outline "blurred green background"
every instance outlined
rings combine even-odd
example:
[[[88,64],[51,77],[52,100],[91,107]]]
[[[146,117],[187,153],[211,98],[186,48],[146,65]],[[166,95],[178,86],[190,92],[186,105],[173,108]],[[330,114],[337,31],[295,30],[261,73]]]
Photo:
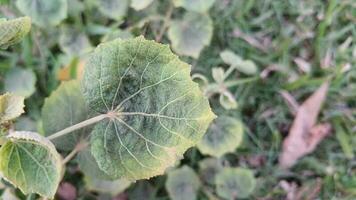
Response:
[[[29,130],[41,132],[41,111],[44,101],[58,86],[60,82],[80,78],[88,55],[98,44],[120,38],[124,39],[142,35],[146,38],[170,45],[173,51],[183,60],[192,65],[192,78],[201,84],[201,88],[209,99],[213,110],[219,117],[210,128],[207,144],[189,150],[179,164],[164,175],[131,183],[90,181],[78,167],[75,158],[70,162],[57,195],[57,199],[161,199],[210,199],[254,199],[265,200],[286,199],[290,200],[309,199],[356,199],[356,1],[351,0],[152,0],[0,0],[0,17],[11,19],[25,15],[32,17],[32,30],[20,43],[0,52],[0,93],[10,92],[26,97],[26,114],[19,118],[14,125],[16,130]],[[332,128],[330,135],[323,140],[314,151],[301,159],[290,169],[280,169],[277,159],[282,151],[282,144],[290,129],[295,117],[292,102],[301,103],[325,81],[330,81],[328,93],[319,115],[319,122],[329,123]],[[25,196],[4,181],[1,187],[2,199],[38,199],[36,195]]]

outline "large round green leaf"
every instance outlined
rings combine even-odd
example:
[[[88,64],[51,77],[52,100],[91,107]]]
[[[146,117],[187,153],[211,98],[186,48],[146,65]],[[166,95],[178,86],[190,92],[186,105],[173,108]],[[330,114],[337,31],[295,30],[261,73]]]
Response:
[[[199,179],[195,173],[190,167],[184,166],[182,167],[169,172],[167,180],[165,186],[171,199],[174,200],[193,200],[197,199],[197,194],[201,184]]]
[[[198,143],[198,147],[200,151],[204,154],[210,155],[214,156],[219,157],[229,152],[233,152],[240,144],[242,140],[243,136],[243,126],[242,122],[233,118],[225,116],[221,116],[216,119],[210,126],[207,132],[204,136],[202,140]]]
[[[168,36],[172,43],[172,46],[175,51],[180,54],[195,57],[193,58],[198,58],[200,53],[205,46],[209,45],[212,37],[213,32],[213,28],[212,21],[209,16],[205,14],[201,14],[193,12],[189,12],[184,15],[183,20],[177,21],[173,21],[170,26],[168,30]]]
[[[108,117],[95,126],[91,136],[91,151],[99,166],[105,173],[114,178],[125,178],[133,180],[147,178],[164,173],[165,169],[175,163],[189,147],[193,146],[201,139],[209,124],[215,116],[210,109],[208,101],[201,92],[197,84],[190,79],[190,67],[171,52],[168,46],[159,44],[153,41],[145,40],[142,36],[134,39],[122,40],[117,40],[100,45],[91,56],[86,67],[82,83],[85,98],[89,106],[98,113],[106,113]]]
[[[203,13],[208,11],[211,7],[214,4],[215,0],[173,0],[174,5],[177,7],[182,7],[190,11],[199,12]]]
[[[44,105],[42,109],[42,118],[43,128],[46,136],[48,136],[87,119],[88,115],[85,101],[81,93],[79,82],[75,80],[72,81],[64,82],[53,92],[49,98],[46,98]],[[63,150],[69,150],[73,149],[78,142],[84,135],[90,131],[87,127],[73,132],[70,134],[54,139],[53,141],[57,148]]]
[[[28,17],[21,17],[16,19],[7,21],[5,20],[0,20],[0,48],[6,48],[10,45],[14,44],[18,42],[30,31],[31,27],[31,19]]]
[[[12,132],[7,136],[8,140],[0,149],[0,170],[3,177],[8,181],[20,189],[24,194],[37,193],[48,198],[53,198],[55,194],[60,181],[62,168],[61,159],[54,146],[50,141],[38,134],[33,132]]]
[[[7,91],[17,95],[22,96],[26,98],[31,96],[35,91],[36,90],[35,86],[36,82],[36,76],[34,72],[30,69],[25,69],[17,67],[14,67],[7,72],[4,80],[5,86],[4,88],[6,92]]]
[[[240,168],[224,168],[221,172],[216,175],[216,188],[217,194],[221,197],[225,199],[234,200],[238,198],[246,198],[251,194],[255,187],[256,183],[253,173],[251,170]]]
[[[17,8],[24,14],[30,16],[35,24],[41,27],[45,28],[48,26],[53,26],[57,25],[63,20],[67,17],[67,0],[17,0],[16,3]]]

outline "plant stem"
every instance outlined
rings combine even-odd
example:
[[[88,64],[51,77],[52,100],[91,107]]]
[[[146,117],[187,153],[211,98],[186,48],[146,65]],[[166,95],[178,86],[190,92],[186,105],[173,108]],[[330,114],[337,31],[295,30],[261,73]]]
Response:
[[[64,129],[51,135],[47,137],[47,139],[52,140],[56,138],[60,137],[74,131],[85,127],[98,122],[110,116],[106,115],[108,114],[103,114],[86,120],[74,125]]]
[[[82,141],[80,142],[79,142],[71,152],[64,158],[62,162],[63,164],[64,165],[70,161],[76,154],[84,149],[88,146],[88,143],[83,141]]]
[[[163,24],[161,27],[161,28],[158,33],[158,34],[155,39],[157,43],[161,41],[164,34],[169,25],[173,12],[174,8],[173,4],[170,4],[170,5],[164,19]]]

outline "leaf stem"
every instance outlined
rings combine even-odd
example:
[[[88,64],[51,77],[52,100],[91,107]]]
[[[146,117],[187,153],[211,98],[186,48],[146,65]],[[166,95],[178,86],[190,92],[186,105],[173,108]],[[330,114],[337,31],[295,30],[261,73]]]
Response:
[[[82,141],[80,142],[79,142],[71,152],[64,158],[62,162],[63,164],[64,165],[70,161],[76,154],[84,149],[88,146],[88,143],[83,141]]]
[[[55,133],[47,137],[47,139],[52,140],[65,135],[76,130],[83,128],[90,125],[98,122],[104,119],[109,117],[108,114],[102,114],[97,116],[96,116],[69,127]]]
[[[170,5],[163,21],[163,25],[162,25],[160,30],[159,30],[158,34],[155,39],[157,43],[161,41],[164,34],[169,25],[170,21],[171,18],[173,13],[174,7],[173,3],[172,5],[171,3]]]

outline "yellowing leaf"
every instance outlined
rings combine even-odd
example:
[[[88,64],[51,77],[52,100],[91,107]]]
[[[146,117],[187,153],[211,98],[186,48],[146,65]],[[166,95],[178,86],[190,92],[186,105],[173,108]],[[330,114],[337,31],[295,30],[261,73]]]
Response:
[[[182,55],[190,56],[194,58],[198,58],[202,50],[205,46],[209,45],[212,37],[213,32],[213,28],[212,21],[208,15],[191,12],[187,12],[184,16],[182,20],[178,21],[173,21],[170,26],[168,30],[168,36],[172,43],[173,50]]]
[[[321,87],[310,96],[298,109],[297,114],[288,135],[285,139],[283,143],[283,148],[281,154],[279,158],[279,165],[283,168],[288,168],[294,165],[298,159],[307,154],[311,153],[315,148],[320,141],[329,133],[330,129],[329,125],[320,126],[316,129],[312,130],[317,121],[317,117],[320,111],[321,106],[323,103],[326,97],[329,85],[328,83],[324,83]]]
[[[0,96],[0,123],[4,123],[4,122],[12,120],[18,117],[24,112],[23,107],[24,109],[24,99],[23,97],[7,93],[5,94]]]
[[[89,107],[98,114],[106,113],[108,117],[96,124],[91,134],[91,152],[98,164],[99,168],[112,178],[123,178],[134,180],[149,178],[164,173],[166,168],[173,165],[183,154],[188,148],[194,146],[201,139],[209,124],[215,116],[210,109],[208,100],[204,97],[197,84],[192,81],[190,75],[190,67],[171,52],[168,46],[164,45],[139,37],[134,39],[122,40],[117,40],[100,45],[90,57],[85,68],[84,76],[82,81],[83,93]]]
[[[0,172],[5,179],[21,190],[24,194],[37,193],[48,198],[53,198],[58,187],[60,181],[62,168],[61,159],[54,146],[50,141],[38,134],[33,132],[12,132],[7,136],[8,140],[0,149]]]
[[[16,44],[17,43],[30,31],[31,27],[31,19],[28,17],[21,17],[19,18],[7,21],[5,19],[0,21],[0,48],[6,48],[10,45]]]
[[[58,80],[63,81],[68,81],[74,79],[78,79],[79,81],[82,77],[84,72],[85,61],[82,59],[73,59],[71,63],[59,70],[57,76]]]

